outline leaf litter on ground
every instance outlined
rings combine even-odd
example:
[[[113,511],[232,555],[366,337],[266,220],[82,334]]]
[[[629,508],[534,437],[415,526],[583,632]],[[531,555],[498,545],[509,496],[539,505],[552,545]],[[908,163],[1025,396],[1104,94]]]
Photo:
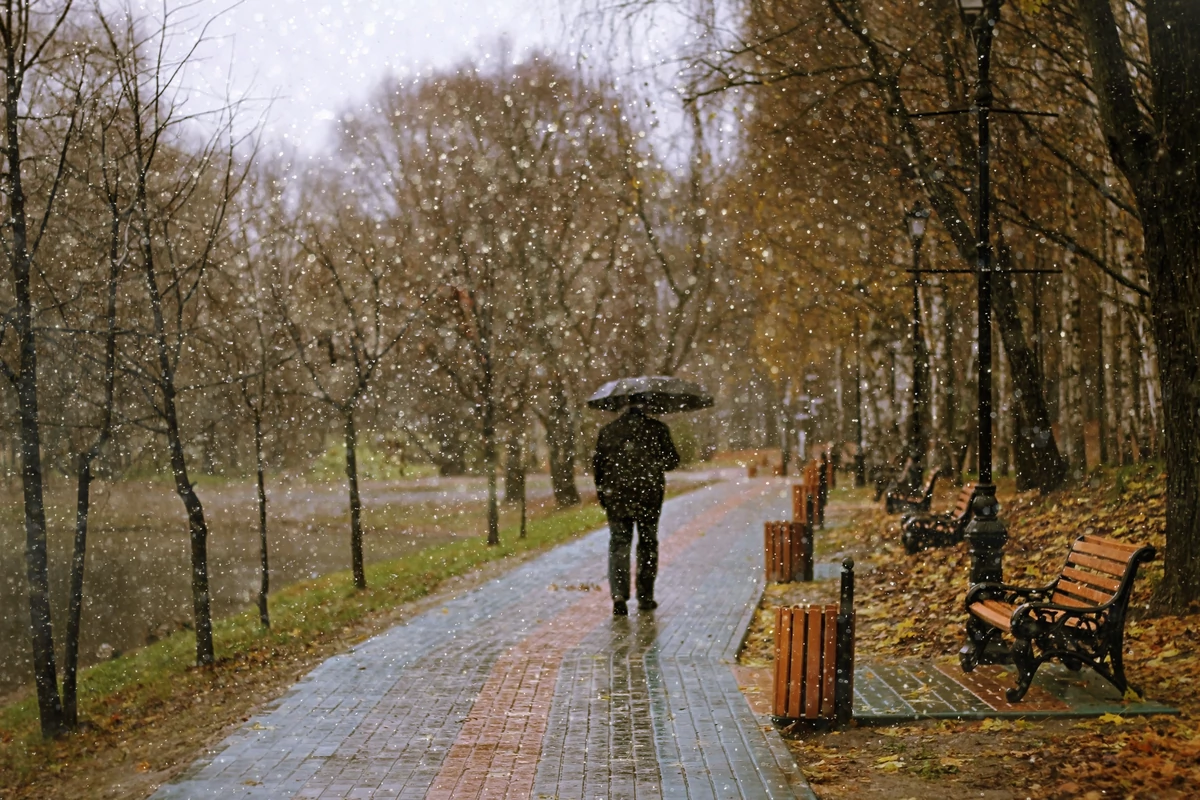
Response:
[[[1126,626],[1126,673],[1147,697],[1181,709],[1180,717],[1108,714],[1085,720],[1027,720],[991,719],[980,722],[927,722],[886,729],[855,728],[841,733],[790,732],[789,743],[820,797],[854,797],[864,782],[900,798],[912,792],[910,781],[939,782],[938,797],[1047,797],[1053,800],[1150,797],[1171,800],[1200,797],[1200,740],[1196,720],[1200,714],[1200,613],[1151,615],[1150,598],[1161,577],[1165,521],[1165,477],[1159,465],[1152,463],[1116,470],[1096,470],[1086,482],[1045,496],[1018,493],[1001,481],[1002,516],[1011,533],[1003,561],[1007,582],[1040,586],[1057,575],[1072,539],[1084,533],[1155,546],[1161,557],[1139,571]],[[817,533],[818,555],[853,555],[859,566],[856,589],[857,659],[883,662],[915,657],[952,659],[961,645],[966,618],[964,600],[970,563],[965,544],[907,556],[900,541],[899,518],[858,501],[849,524]],[[772,667],[775,606],[837,602],[837,581],[769,585],[744,646],[740,662],[749,666]],[[942,489],[934,508],[949,508],[958,489],[952,486]],[[897,740],[923,750],[921,758],[896,752]],[[839,489],[835,500],[862,501],[862,495]]]

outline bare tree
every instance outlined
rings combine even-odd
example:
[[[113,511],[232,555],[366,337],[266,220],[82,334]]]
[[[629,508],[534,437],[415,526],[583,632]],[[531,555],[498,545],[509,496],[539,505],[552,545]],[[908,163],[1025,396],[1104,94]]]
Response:
[[[191,583],[198,666],[214,662],[207,551],[208,529],[202,503],[189,474],[180,410],[180,394],[193,386],[180,381],[182,368],[195,351],[195,335],[208,274],[228,234],[227,215],[247,169],[235,156],[236,141],[232,132],[232,105],[214,113],[215,132],[197,148],[182,139],[181,124],[192,119],[180,111],[181,72],[205,36],[204,30],[180,60],[168,60],[167,43],[173,32],[173,15],[168,11],[158,23],[148,26],[148,33],[133,13],[116,16],[97,15],[106,35],[113,71],[129,129],[127,147],[131,155],[133,205],[132,216],[137,244],[131,259],[143,277],[149,321],[135,323],[135,347],[125,353],[124,368],[153,391],[146,399],[157,422],[145,426],[166,438],[171,473],[188,520],[191,560]],[[221,382],[202,367],[198,370],[196,386]]]
[[[5,254],[9,263],[13,307],[5,312],[0,342],[11,327],[15,335],[15,366],[7,355],[0,368],[17,398],[20,422],[19,426],[31,635],[35,678],[42,734],[47,737],[61,734],[66,728],[57,680],[49,592],[43,476],[38,399],[38,336],[35,326],[36,306],[31,281],[42,236],[55,207],[67,150],[74,131],[77,109],[38,109],[47,113],[47,117],[33,110],[40,106],[24,94],[34,83],[71,10],[71,2],[40,3],[35,0],[7,0],[0,9],[0,46],[3,50],[4,88],[3,187],[7,209],[4,225]],[[26,180],[32,168],[30,154],[25,147],[29,126],[44,118],[62,120],[64,115],[69,121],[56,138],[58,156],[50,161],[49,174],[41,171],[34,183],[41,208],[30,207]]]
[[[358,440],[357,415],[370,396],[388,358],[405,339],[420,315],[420,304],[409,291],[411,270],[404,255],[408,229],[389,226],[388,230],[344,200],[355,197],[354,188],[339,185],[330,177],[317,193],[333,200],[312,220],[297,224],[293,233],[299,263],[282,263],[272,284],[273,304],[293,345],[296,360],[312,387],[316,399],[336,414],[342,426],[351,528],[351,562],[356,588],[366,588],[357,452]]]

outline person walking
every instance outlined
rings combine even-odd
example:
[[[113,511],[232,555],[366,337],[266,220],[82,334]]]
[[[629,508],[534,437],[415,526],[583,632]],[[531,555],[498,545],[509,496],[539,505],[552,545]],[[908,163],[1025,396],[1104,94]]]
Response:
[[[610,533],[609,558],[609,579],[615,616],[627,616],[630,591],[630,558],[635,525],[637,529],[636,593],[639,610],[648,611],[657,607],[654,596],[658,557],[657,529],[664,497],[665,472],[676,468],[681,461],[666,424],[647,415],[643,399],[635,395],[629,399],[629,411],[601,429],[592,462],[593,473],[599,501],[606,512]]]

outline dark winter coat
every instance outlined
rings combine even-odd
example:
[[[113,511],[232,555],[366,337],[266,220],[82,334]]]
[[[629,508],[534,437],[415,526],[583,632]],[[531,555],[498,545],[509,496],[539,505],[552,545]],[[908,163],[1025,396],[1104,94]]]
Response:
[[[639,409],[634,408],[601,429],[592,462],[594,478],[600,503],[608,513],[621,517],[656,516],[660,513],[665,489],[665,472],[677,467],[680,460],[666,424],[645,414]]]

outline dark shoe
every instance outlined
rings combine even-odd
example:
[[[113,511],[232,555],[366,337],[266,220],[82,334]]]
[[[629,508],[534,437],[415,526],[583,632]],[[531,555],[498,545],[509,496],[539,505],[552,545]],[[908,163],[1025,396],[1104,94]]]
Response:
[[[652,611],[658,607],[658,605],[656,601],[652,599],[640,599],[638,602],[638,607],[640,611]]]
[[[613,600],[613,616],[628,616],[628,610],[626,601],[622,600]]]

